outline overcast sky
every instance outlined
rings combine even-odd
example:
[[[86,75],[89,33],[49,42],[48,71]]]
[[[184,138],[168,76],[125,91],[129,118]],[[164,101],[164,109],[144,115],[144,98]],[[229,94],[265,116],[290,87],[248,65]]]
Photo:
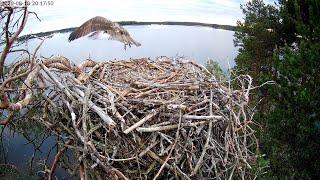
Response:
[[[102,16],[114,21],[132,20],[139,21],[179,21],[198,22],[235,25],[237,20],[242,19],[242,15],[240,7],[240,3],[244,3],[249,0],[54,0],[54,5],[39,6],[31,6],[29,10],[36,12],[42,21],[40,23],[34,16],[30,16],[26,27],[23,34],[40,32],[78,26],[82,24],[85,21],[95,16]],[[44,1],[42,0],[33,0],[36,1]]]

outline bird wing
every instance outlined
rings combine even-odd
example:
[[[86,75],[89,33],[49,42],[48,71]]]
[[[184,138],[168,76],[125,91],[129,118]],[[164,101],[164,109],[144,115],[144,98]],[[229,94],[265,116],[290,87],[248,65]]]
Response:
[[[71,41],[86,35],[92,32],[101,31],[103,31],[109,34],[111,39],[119,41],[127,45],[131,46],[131,44],[135,44],[136,46],[140,46],[141,44],[133,39],[128,32],[128,31],[121,26],[117,23],[111,21],[103,17],[97,16],[87,21],[78,28],[73,32],[71,33],[69,37],[69,41]]]
[[[117,25],[111,21],[103,17],[98,16],[91,19],[90,19],[84,23],[78,28],[73,32],[71,33],[69,37],[69,41],[71,41],[86,35],[92,32],[99,31],[106,31],[114,29]]]

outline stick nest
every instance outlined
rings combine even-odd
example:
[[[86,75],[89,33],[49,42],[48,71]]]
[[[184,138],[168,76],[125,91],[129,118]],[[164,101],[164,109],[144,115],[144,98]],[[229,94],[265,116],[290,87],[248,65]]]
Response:
[[[40,102],[43,113],[37,120],[60,136],[70,141],[62,146],[72,149],[77,156],[81,177],[92,177],[91,172],[95,171],[97,176],[115,179],[144,179],[159,178],[194,179],[213,178],[230,179],[234,178],[247,179],[250,175],[251,164],[255,161],[255,154],[257,146],[254,130],[250,127],[253,122],[253,113],[248,106],[252,78],[246,75],[236,77],[228,83],[218,81],[205,67],[184,59],[172,59],[165,57],[158,58],[154,60],[146,59],[137,59],[131,60],[98,62],[87,60],[79,65],[75,65],[62,56],[48,59],[44,59],[32,65],[32,71],[25,80],[23,89],[25,96],[22,100],[10,106],[13,109],[20,109],[24,106],[31,103]],[[30,67],[27,61],[23,63],[19,62],[11,68],[15,73],[22,72]]]

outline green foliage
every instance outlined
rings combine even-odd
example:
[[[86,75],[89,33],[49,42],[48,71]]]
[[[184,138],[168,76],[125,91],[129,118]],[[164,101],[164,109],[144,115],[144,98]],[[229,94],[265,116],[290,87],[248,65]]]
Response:
[[[206,67],[209,72],[215,76],[217,80],[224,81],[226,80],[226,77],[218,62],[215,61],[211,59],[209,59],[206,63],[205,67]]]
[[[254,0],[241,7],[245,16],[245,21],[242,23],[238,22],[239,32],[235,34],[235,45],[240,46],[240,53],[236,59],[237,67],[237,71],[245,71],[256,79],[256,84],[263,81],[273,79],[277,85],[261,89],[250,99],[257,99],[263,98],[269,101],[259,106],[256,118],[263,127],[260,135],[262,151],[267,155],[265,159],[257,159],[257,164],[253,166],[253,170],[258,174],[262,163],[270,163],[270,173],[259,177],[269,179],[320,179],[320,88],[320,0],[293,0],[289,1],[285,0],[280,0],[278,8],[263,4],[262,0]],[[266,29],[272,29],[272,31],[266,31]]]
[[[320,42],[319,31],[320,31],[319,26],[320,17],[319,19],[320,10],[320,0],[302,0],[304,1],[296,0],[289,0],[291,1],[284,0],[280,0],[281,9],[282,25],[282,34],[288,45],[289,45],[293,42],[299,42],[302,40],[307,40],[313,42]]]
[[[268,119],[267,133],[265,139],[266,148],[271,160],[273,172],[280,177],[285,175],[289,178],[310,179],[308,178],[320,177],[320,158],[319,154],[320,150],[320,129],[317,125],[320,118],[320,96],[319,91],[320,77],[318,73],[320,69],[320,44],[301,43],[299,52],[293,52],[287,49],[284,55],[284,59],[279,61],[277,65],[280,74],[278,78],[276,79],[278,86],[273,88],[271,92],[271,96],[273,100],[274,110],[269,114]]]
[[[312,1],[299,1],[283,2],[283,9],[287,9],[282,15],[284,19],[291,19],[291,24],[295,24],[296,34],[300,35],[295,42],[297,48],[285,47],[279,50],[275,65],[275,69],[278,71],[278,75],[275,79],[278,85],[272,89],[271,94],[273,101],[274,110],[269,115],[267,119],[268,121],[265,138],[266,149],[269,154],[273,173],[279,177],[284,177],[288,179],[320,179],[320,158],[319,154],[320,150],[320,130],[319,126],[320,120],[320,77],[319,73],[320,69],[320,43],[319,39],[320,35],[320,14],[319,9],[320,1]]]
[[[274,50],[277,44],[279,44],[280,38],[277,30],[279,27],[279,11],[273,6],[269,5],[265,5],[262,0],[252,0],[246,4],[241,6],[244,16],[245,14],[244,22],[238,21],[237,24],[239,31],[235,33],[234,45],[239,47],[239,54],[235,59],[237,68],[245,71],[254,78],[256,82],[261,82],[262,77],[271,72],[272,64],[272,59]]]
[[[265,154],[260,154],[258,153],[256,161],[252,165],[251,172],[253,175],[253,177],[257,178],[257,177],[265,179],[270,179],[270,174],[268,174],[269,169],[270,165],[270,164],[269,160],[265,158]]]

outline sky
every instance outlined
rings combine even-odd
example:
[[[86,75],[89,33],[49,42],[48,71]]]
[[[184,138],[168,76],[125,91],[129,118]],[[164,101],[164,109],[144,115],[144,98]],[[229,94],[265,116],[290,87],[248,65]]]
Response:
[[[53,1],[53,5],[36,5],[30,6],[29,10],[36,12],[41,20],[41,22],[33,16],[31,15],[25,29],[22,34],[34,33],[71,27],[77,27],[87,20],[95,16],[102,16],[114,21],[124,21],[128,20],[139,21],[180,21],[195,22],[210,23],[232,25],[236,25],[236,21],[243,18],[242,13],[239,5],[245,3],[249,0],[32,0],[35,1]]]

